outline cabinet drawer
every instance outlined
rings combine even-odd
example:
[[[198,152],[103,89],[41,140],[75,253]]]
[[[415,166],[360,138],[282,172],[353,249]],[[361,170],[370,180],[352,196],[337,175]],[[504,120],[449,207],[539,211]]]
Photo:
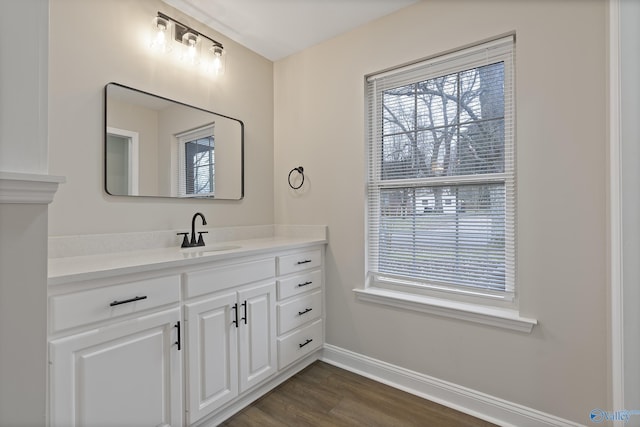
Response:
[[[316,270],[284,279],[277,280],[277,287],[278,299],[282,300],[292,296],[318,288],[321,286],[322,275],[320,270]]]
[[[283,334],[321,316],[322,312],[322,295],[319,290],[311,294],[304,295],[287,302],[278,304],[277,308],[278,330],[278,334]]]
[[[165,277],[144,280],[50,297],[50,304],[51,325],[52,331],[59,331],[65,329],[142,311],[168,304],[178,302],[180,297],[180,275],[174,275]]]
[[[279,370],[292,363],[296,360],[314,351],[322,345],[322,337],[323,333],[321,319],[287,336],[278,339],[278,356]]]
[[[274,258],[268,258],[266,259],[223,266],[219,267],[187,274],[186,289],[186,298],[190,298],[201,295],[260,280],[271,278],[275,276],[275,265]]]
[[[302,252],[290,255],[280,256],[277,257],[278,271],[278,275],[284,275],[307,269],[308,269],[320,266],[322,261],[321,252],[319,248],[314,250]]]

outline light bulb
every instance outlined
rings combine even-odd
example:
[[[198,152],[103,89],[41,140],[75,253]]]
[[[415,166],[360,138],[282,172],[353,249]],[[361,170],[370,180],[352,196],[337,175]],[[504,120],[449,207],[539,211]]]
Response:
[[[225,52],[221,45],[214,45],[210,50],[212,55],[212,59],[210,65],[210,72],[216,75],[220,75],[224,73],[225,69]]]
[[[187,57],[188,61],[192,63],[195,61],[196,54],[195,41],[193,40],[189,40],[189,44],[188,48]]]
[[[221,56],[220,54],[214,54],[215,56],[213,62],[213,70],[217,75],[222,67]]]
[[[151,48],[160,52],[167,52],[170,50],[168,32],[169,34],[169,23],[164,19],[160,17],[156,17],[153,21],[152,26],[154,34],[152,36],[151,44]]]
[[[184,45],[182,59],[190,64],[197,64],[199,61],[199,56],[198,52],[199,48],[199,43],[198,36],[192,33],[188,32],[183,35],[182,40]]]

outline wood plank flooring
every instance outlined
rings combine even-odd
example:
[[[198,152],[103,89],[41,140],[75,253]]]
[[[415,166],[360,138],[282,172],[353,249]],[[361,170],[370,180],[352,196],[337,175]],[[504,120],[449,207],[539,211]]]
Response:
[[[495,425],[454,410],[325,363],[317,361],[249,406],[222,424],[223,427],[272,426],[312,427],[357,426],[368,427],[381,426],[487,427]]]

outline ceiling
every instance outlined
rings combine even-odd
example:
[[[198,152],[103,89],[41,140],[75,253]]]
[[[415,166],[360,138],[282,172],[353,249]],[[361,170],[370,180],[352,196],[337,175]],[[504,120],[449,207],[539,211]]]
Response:
[[[280,59],[343,33],[421,0],[163,0],[164,2],[261,55],[273,61]]]

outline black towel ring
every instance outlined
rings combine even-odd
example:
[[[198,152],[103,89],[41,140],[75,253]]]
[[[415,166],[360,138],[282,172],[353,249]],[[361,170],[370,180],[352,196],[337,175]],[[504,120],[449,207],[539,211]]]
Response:
[[[302,166],[298,166],[300,167],[293,168],[289,173],[288,178],[288,183],[291,188],[295,190],[301,188],[304,183],[304,174],[303,172],[304,170]],[[298,186],[294,186],[291,181],[291,176],[294,171],[296,171],[301,175],[302,179],[302,180]]]

